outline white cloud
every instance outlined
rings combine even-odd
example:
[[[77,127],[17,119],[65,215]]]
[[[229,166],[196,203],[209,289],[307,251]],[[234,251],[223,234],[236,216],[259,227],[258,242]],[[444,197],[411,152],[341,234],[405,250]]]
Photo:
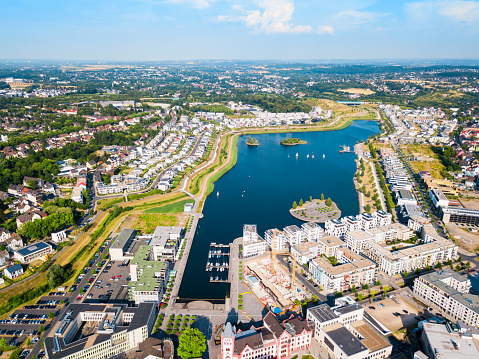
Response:
[[[234,6],[234,9],[242,12],[242,15],[235,17],[221,15],[217,17],[217,21],[230,22],[243,22],[247,27],[270,34],[277,33],[307,33],[313,30],[310,25],[293,25],[291,22],[295,8],[294,5],[293,0],[260,0],[256,2],[258,8],[253,10],[245,10],[239,6]]]
[[[320,34],[334,34],[334,28],[330,25],[319,25],[317,29],[317,33]]]
[[[417,21],[423,22],[429,19],[433,16],[438,15],[454,22],[460,22],[473,24],[479,22],[479,1],[465,0],[432,0],[430,1],[424,1],[409,3],[406,4],[406,11],[410,17]]]
[[[167,3],[181,3],[186,4],[198,9],[205,9],[211,6],[211,4],[216,0],[166,0]]]
[[[346,27],[353,27],[371,23],[376,21],[380,17],[386,16],[386,14],[378,13],[379,12],[362,11],[354,9],[349,9],[340,12],[335,15],[336,20],[343,22]]]

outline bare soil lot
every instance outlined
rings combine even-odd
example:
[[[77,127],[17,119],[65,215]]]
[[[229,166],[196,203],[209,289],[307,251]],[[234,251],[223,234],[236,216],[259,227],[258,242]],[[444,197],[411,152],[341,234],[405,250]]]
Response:
[[[359,94],[370,95],[375,93],[376,92],[368,89],[356,88],[349,88],[347,89],[340,89],[337,91],[344,92],[354,94]]]

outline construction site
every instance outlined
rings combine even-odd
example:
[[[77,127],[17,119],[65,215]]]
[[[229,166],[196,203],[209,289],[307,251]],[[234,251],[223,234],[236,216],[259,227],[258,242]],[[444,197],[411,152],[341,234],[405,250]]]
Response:
[[[244,262],[244,266],[245,282],[258,299],[268,308],[275,313],[281,313],[290,310],[294,310],[297,305],[312,294],[305,291],[300,283],[295,279],[297,264],[295,259],[288,251],[284,251],[284,249],[278,250],[275,239],[278,232],[276,229],[273,238],[272,249],[269,254],[256,257]],[[285,255],[291,258],[292,266],[292,270],[290,274],[288,269],[280,265],[276,257],[277,254]]]

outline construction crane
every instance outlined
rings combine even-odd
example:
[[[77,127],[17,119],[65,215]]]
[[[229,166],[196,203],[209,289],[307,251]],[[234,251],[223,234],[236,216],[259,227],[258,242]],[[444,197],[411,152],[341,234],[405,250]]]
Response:
[[[285,233],[281,231],[280,231],[275,228],[276,229],[272,229],[273,234],[272,238],[271,247],[271,273],[273,274],[275,273],[274,264],[275,257],[276,253],[276,236],[280,233]],[[294,290],[295,273],[297,265],[296,259],[291,253],[287,252],[281,252],[283,251],[279,252],[283,255],[291,257],[293,261],[293,266],[291,280],[291,284],[290,288]]]

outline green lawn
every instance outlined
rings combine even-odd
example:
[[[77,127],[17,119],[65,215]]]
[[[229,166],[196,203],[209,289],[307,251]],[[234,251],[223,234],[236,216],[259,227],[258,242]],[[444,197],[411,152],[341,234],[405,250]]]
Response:
[[[145,213],[178,213],[183,212],[184,206],[187,203],[194,203],[194,199],[187,199],[185,200],[165,205],[160,207],[156,207],[145,211]]]

